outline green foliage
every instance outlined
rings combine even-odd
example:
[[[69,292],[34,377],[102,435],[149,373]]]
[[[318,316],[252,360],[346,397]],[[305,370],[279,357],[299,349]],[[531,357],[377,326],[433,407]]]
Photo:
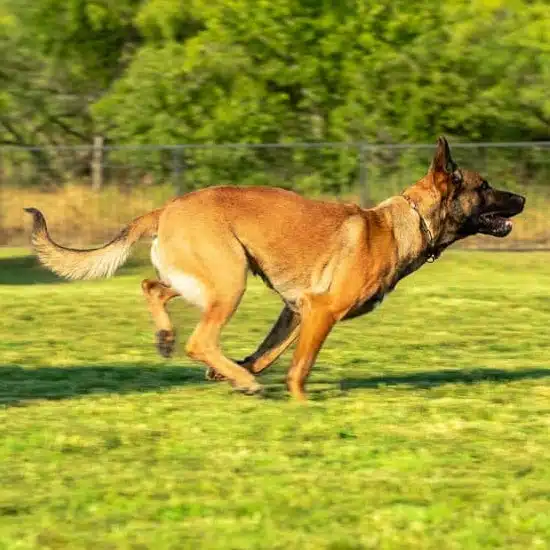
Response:
[[[281,0],[274,2],[251,0],[120,0],[100,3],[93,0],[0,0],[0,50],[5,64],[0,71],[0,142],[23,144],[90,143],[94,134],[102,133],[110,142],[159,144],[241,142],[253,143],[307,141],[432,142],[437,133],[445,133],[462,140],[544,140],[550,138],[550,12],[547,0],[455,0],[448,2],[394,0],[325,2],[309,0]],[[337,172],[348,182],[355,177],[348,158],[315,168],[316,177]],[[211,177],[224,176],[212,168]],[[238,164],[227,169],[236,172]]]

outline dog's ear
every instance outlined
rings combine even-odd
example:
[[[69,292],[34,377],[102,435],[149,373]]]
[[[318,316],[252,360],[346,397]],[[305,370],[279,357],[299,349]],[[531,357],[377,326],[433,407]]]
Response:
[[[450,174],[456,171],[458,167],[452,158],[450,149],[447,141],[444,136],[440,136],[437,143],[437,147],[430,167],[430,171],[437,172],[442,172]]]

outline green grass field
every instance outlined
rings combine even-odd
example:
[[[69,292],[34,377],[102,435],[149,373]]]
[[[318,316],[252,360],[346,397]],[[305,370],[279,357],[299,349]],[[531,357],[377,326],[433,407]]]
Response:
[[[550,256],[544,253],[450,252],[402,282],[382,306],[370,315],[337,326],[324,346],[309,381],[310,401],[304,406],[289,400],[282,381],[291,356],[287,354],[263,377],[267,390],[263,398],[232,394],[228,385],[205,382],[202,368],[180,354],[168,362],[155,355],[152,328],[138,282],[153,271],[135,262],[111,280],[64,284],[42,270],[21,251],[0,251],[0,550],[55,549],[132,550],[159,549],[405,549],[550,548]],[[225,345],[230,357],[245,356],[256,346],[278,313],[279,301],[253,279],[239,313],[225,331]],[[176,301],[171,308],[182,339],[189,334],[198,313]]]

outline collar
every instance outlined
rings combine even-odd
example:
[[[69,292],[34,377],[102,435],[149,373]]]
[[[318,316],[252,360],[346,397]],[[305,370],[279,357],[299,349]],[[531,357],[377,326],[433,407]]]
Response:
[[[439,256],[439,254],[435,248],[435,244],[433,235],[424,217],[420,212],[417,205],[408,195],[402,194],[401,196],[406,200],[411,208],[418,214],[420,221],[420,226],[421,230],[425,235],[427,239],[427,251],[428,255],[426,261],[429,263],[433,263]]]

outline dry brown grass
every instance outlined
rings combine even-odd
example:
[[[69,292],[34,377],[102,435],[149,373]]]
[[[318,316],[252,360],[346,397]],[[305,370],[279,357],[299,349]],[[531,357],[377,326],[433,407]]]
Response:
[[[111,238],[127,223],[134,218],[161,205],[171,197],[171,189],[167,187],[148,187],[129,189],[123,189],[112,186],[95,193],[86,185],[73,184],[49,190],[31,189],[0,189],[0,203],[2,207],[0,218],[0,245],[18,246],[27,244],[31,219],[22,209],[32,206],[41,210],[46,217],[51,236],[60,243],[75,246],[89,246],[93,244],[100,244]]]
[[[73,184],[47,190],[36,188],[0,188],[0,245],[19,246],[28,244],[30,218],[24,213],[23,208],[33,206],[41,210],[46,216],[52,237],[62,244],[73,246],[87,246],[100,244],[111,238],[126,224],[135,217],[163,204],[173,196],[173,189],[169,186],[143,186],[132,188],[107,187],[99,192],[92,191],[88,185]],[[488,237],[479,237],[465,241],[459,245],[468,248],[548,248],[550,244],[550,194],[543,189],[533,190],[527,194],[527,207],[523,214],[515,220],[515,227],[511,236],[505,239],[496,239]],[[357,201],[358,197],[349,196],[345,199]]]

